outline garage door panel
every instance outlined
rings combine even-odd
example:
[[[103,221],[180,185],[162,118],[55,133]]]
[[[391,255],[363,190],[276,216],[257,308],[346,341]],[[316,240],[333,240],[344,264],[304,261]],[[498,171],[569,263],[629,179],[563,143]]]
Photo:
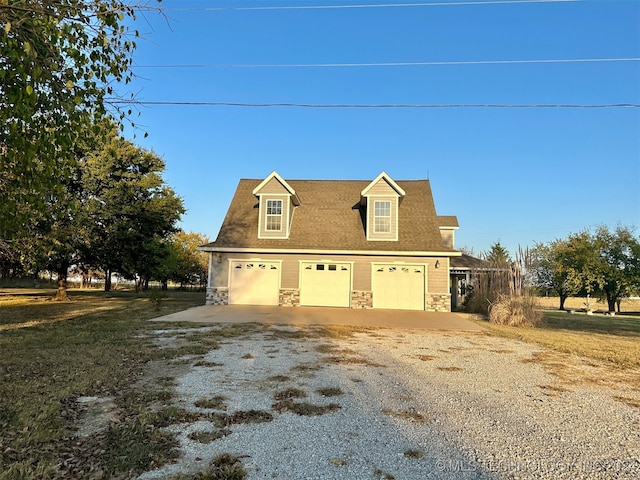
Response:
[[[373,298],[373,308],[394,309],[424,310],[425,280],[425,267],[421,265],[376,265],[373,270],[372,282]]]
[[[242,262],[234,261],[231,266],[229,304],[258,305],[279,305],[280,266],[279,263],[273,262],[249,261]]]
[[[351,287],[351,265],[346,263],[307,262],[303,262],[301,266],[300,283],[300,304],[307,306],[325,306],[346,307],[350,307]]]

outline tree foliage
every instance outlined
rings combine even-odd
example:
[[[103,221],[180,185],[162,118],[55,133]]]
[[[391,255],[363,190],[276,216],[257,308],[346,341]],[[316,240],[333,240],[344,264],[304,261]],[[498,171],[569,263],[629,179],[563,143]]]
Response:
[[[88,227],[88,246],[85,256],[89,264],[106,272],[105,289],[110,289],[110,272],[117,272],[128,278],[139,280],[138,288],[142,288],[151,277],[162,277],[163,259],[169,255],[168,248],[165,244],[170,236],[176,231],[176,225],[184,211],[182,201],[164,181],[161,175],[164,169],[164,161],[154,153],[143,149],[120,137],[113,127],[102,148],[89,154],[84,162],[85,209]]]
[[[154,153],[141,148],[120,136],[116,124],[104,121],[100,125],[101,136],[89,136],[77,145],[78,162],[62,183],[62,188],[48,194],[41,208],[42,215],[33,217],[22,226],[27,235],[11,242],[1,242],[10,251],[2,254],[6,262],[15,262],[20,257],[24,269],[33,272],[48,270],[57,273],[59,283],[58,298],[66,298],[66,278],[69,267],[74,266],[84,271],[99,270],[105,273],[105,289],[110,289],[111,274],[116,272],[127,278],[137,280],[137,288],[143,288],[151,277],[162,278],[162,270],[170,251],[169,238],[177,229],[176,225],[184,211],[183,202],[163,180],[164,161]]]
[[[185,232],[181,230],[172,237],[172,243],[174,250],[175,262],[171,277],[174,282],[179,283],[181,287],[197,285],[202,286],[206,285],[208,268],[208,257],[206,253],[198,251],[197,247],[210,242],[209,238],[205,235],[193,232]]]
[[[560,296],[560,309],[564,309],[564,302],[568,297],[582,292],[588,295],[595,295],[607,301],[609,311],[614,311],[617,301],[640,290],[640,240],[633,235],[633,231],[626,227],[617,227],[613,232],[605,227],[600,227],[593,233],[587,230],[571,235],[566,239],[559,239],[547,244],[539,244],[535,246],[537,283],[541,287],[551,290]]]
[[[24,221],[39,213],[47,200],[44,192],[53,193],[65,190],[64,180],[72,175],[77,164],[76,145],[90,127],[106,116],[109,108],[109,97],[114,96],[114,83],[128,83],[132,75],[130,68],[138,32],[127,27],[145,5],[125,2],[121,0],[0,0],[0,130],[0,203],[0,238],[10,238],[19,232]],[[121,120],[129,112],[117,111]]]
[[[492,264],[497,266],[502,267],[509,265],[512,261],[511,257],[508,251],[503,247],[499,241],[498,241],[492,245],[488,253],[484,256],[486,261]]]

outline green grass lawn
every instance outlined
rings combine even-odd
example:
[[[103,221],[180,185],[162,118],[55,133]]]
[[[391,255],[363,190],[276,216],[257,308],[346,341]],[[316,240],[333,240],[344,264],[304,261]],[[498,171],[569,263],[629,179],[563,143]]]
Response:
[[[112,428],[99,444],[85,446],[100,451],[104,462],[95,461],[96,470],[108,476],[126,475],[126,471],[141,471],[148,462],[154,461],[152,449],[167,451],[160,447],[169,440],[140,422],[148,412],[144,394],[135,390],[134,383],[150,360],[169,357],[175,352],[160,350],[146,341],[143,332],[161,325],[149,325],[147,319],[204,304],[204,293],[170,292],[157,309],[145,295],[124,292],[70,291],[71,302],[52,302],[53,291],[22,291],[17,289],[0,291],[0,479],[59,478],[66,476],[89,478],[94,472],[74,470],[70,467],[60,468],[67,457],[87,457],[85,464],[90,464],[91,451],[80,451],[69,431],[69,420],[64,407],[70,398],[81,396],[112,397],[125,413],[121,423],[132,428]],[[128,438],[121,438],[124,433],[139,437],[130,445],[148,443],[148,451],[122,453],[122,449]]]

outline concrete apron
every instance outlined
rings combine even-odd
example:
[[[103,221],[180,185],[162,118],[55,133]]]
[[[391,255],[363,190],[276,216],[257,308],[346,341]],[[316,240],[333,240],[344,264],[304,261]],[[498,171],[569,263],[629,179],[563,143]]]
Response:
[[[344,308],[255,306],[237,305],[215,306],[206,305],[151,319],[152,321],[171,322],[189,322],[206,324],[217,323],[255,323],[301,325],[347,325],[352,326],[417,329],[483,331],[482,327],[468,319],[467,315],[460,313],[439,313],[407,310],[355,309]]]

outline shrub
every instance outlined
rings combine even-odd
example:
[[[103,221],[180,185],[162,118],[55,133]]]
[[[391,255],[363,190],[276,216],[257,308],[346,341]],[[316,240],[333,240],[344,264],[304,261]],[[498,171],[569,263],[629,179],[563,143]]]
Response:
[[[539,308],[536,297],[526,295],[516,296],[500,294],[495,302],[490,305],[489,310],[489,318],[490,322],[501,325],[534,327],[542,321],[542,312]]]

